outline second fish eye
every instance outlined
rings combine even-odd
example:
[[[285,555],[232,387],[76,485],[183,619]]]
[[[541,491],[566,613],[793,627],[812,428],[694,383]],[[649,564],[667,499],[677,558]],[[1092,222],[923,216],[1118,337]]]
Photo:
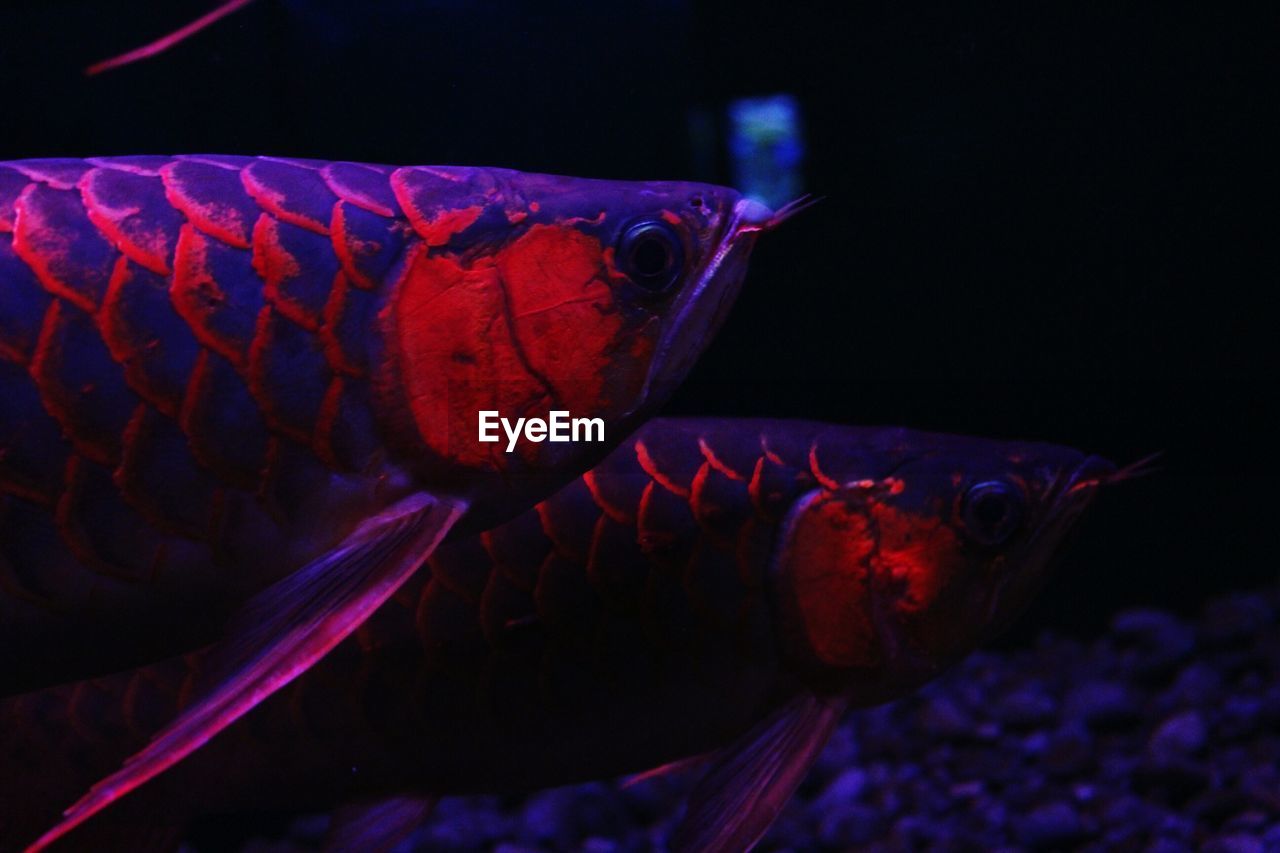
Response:
[[[1007,483],[999,481],[987,481],[972,486],[964,496],[962,510],[964,526],[969,536],[982,545],[997,546],[1008,540],[1021,524],[1023,513],[1023,501],[1016,488]]]
[[[637,284],[648,292],[656,294],[664,293],[676,283],[683,269],[684,255],[682,242],[672,227],[663,221],[647,220],[631,225],[623,234],[619,243],[617,256],[619,267]]]

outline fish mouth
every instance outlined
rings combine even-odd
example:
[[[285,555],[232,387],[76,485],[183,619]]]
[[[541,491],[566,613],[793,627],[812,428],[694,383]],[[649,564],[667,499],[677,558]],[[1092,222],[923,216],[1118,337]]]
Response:
[[[741,289],[747,262],[758,235],[773,230],[823,199],[805,194],[775,210],[754,199],[742,198],[738,200],[718,233],[715,252],[699,273],[695,282],[681,293],[670,318],[663,326],[637,406],[628,413],[628,417],[650,402],[666,399],[692,367],[710,339],[719,330]],[[719,294],[710,292],[717,287],[721,288]]]
[[[1105,484],[1112,482],[1118,471],[1117,467],[1108,460],[1097,456],[1089,456],[1058,484],[1051,488],[1048,498],[1050,508],[1032,540],[1031,547],[1037,547],[1037,540],[1046,540],[1039,547],[1046,545],[1051,548],[1057,541],[1076,521],[1096,496],[1098,489]]]
[[[1102,487],[1128,477],[1129,468],[1120,469],[1103,457],[1089,456],[1073,469],[1059,476],[1049,487],[1044,498],[1047,507],[1028,540],[1010,559],[1012,567],[1003,582],[994,587],[987,606],[987,629],[984,641],[997,637],[1009,628],[1023,612],[1049,577],[1062,543],[1076,527],[1077,522],[1092,503]]]
[[[695,281],[681,293],[668,321],[664,322],[638,404],[629,415],[644,405],[667,398],[692,367],[710,339],[721,327],[741,288],[749,255],[759,234],[772,229],[799,210],[795,202],[775,212],[762,203],[749,199],[739,199],[719,232],[715,252],[699,272]]]
[[[1049,555],[1071,529],[1103,488],[1122,482],[1146,476],[1155,472],[1154,462],[1161,456],[1158,452],[1121,468],[1101,456],[1088,456],[1065,477],[1059,477],[1057,482],[1051,485],[1046,496],[1048,509],[1026,548],[1029,559],[1046,562]]]

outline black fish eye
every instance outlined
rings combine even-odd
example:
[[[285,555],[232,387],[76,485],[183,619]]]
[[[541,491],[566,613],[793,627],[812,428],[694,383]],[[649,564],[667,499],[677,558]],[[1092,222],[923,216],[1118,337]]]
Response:
[[[658,294],[664,293],[672,287],[680,277],[684,260],[683,246],[678,234],[665,222],[657,220],[646,220],[630,226],[623,234],[619,242],[617,260],[620,269],[638,285],[650,293]]]
[[[962,519],[966,533],[976,542],[985,546],[997,546],[1006,542],[1019,527],[1023,519],[1024,505],[1020,492],[1011,484],[1001,481],[987,481],[972,485],[964,495],[962,506]]]

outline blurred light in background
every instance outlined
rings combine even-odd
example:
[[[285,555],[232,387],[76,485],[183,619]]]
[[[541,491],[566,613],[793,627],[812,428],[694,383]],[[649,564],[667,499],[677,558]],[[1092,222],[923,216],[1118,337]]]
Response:
[[[745,195],[775,208],[802,194],[802,165],[804,152],[798,99],[790,95],[780,94],[766,97],[746,98],[733,101],[729,104],[729,141],[733,186]]]

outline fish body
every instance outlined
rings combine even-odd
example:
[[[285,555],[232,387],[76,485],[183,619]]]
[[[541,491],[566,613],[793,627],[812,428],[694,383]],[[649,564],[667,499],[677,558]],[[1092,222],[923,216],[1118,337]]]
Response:
[[[598,466],[524,514],[479,536],[445,543],[413,579],[345,644],[277,696],[167,774],[114,806],[144,822],[154,816],[268,808],[326,809],[347,801],[398,794],[520,791],[639,771],[696,755],[718,756],[735,772],[707,777],[729,788],[758,776],[733,762],[760,751],[791,774],[761,787],[785,801],[843,708],[882,702],[912,690],[964,655],[1025,604],[1061,534],[1086,506],[1109,467],[1098,459],[1051,445],[1001,443],[893,429],[855,428],[789,421],[661,420],[649,423]],[[199,689],[203,661],[197,656],[124,675],[19,697],[3,706],[6,776],[2,810],[48,824],[68,798],[115,765]],[[724,830],[724,817],[706,817],[707,795],[689,811],[728,850],[763,828]],[[795,719],[814,731],[803,751],[796,737],[770,742],[773,722]],[[704,838],[686,848],[716,847]]]
[[[674,386],[733,301],[752,242],[768,216],[729,190],[696,184],[593,181],[482,168],[416,167],[207,155],[0,162],[0,692],[12,692],[159,659],[209,642],[244,601],[297,569],[325,559],[367,522],[419,496],[458,507],[463,526],[478,531],[532,503],[599,458]],[[487,408],[514,419],[557,409],[606,421],[605,444],[520,442],[513,453],[477,440],[476,413]]]

